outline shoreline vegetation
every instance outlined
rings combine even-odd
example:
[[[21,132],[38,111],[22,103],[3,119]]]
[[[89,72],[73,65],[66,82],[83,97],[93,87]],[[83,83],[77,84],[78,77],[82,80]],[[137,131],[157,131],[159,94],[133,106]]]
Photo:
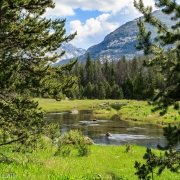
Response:
[[[52,99],[36,98],[34,100],[39,102],[39,106],[43,108],[41,109],[47,112],[54,111],[52,112],[68,110],[70,111],[73,110],[93,110],[95,116],[103,116],[110,117],[116,114],[117,115],[123,120],[130,121],[137,121],[137,123],[150,123],[162,125],[174,124],[178,124],[180,121],[180,113],[172,107],[169,107],[168,111],[165,115],[161,116],[157,110],[157,112],[153,112],[151,111],[153,107],[153,106],[148,105],[148,101],[127,100],[65,100],[57,101]],[[106,108],[113,104],[119,105],[123,105],[122,106],[120,110],[116,110],[112,108]]]
[[[120,146],[89,145],[90,155],[82,157],[73,152],[68,156],[55,155],[57,150],[57,146],[52,146],[52,142],[45,138],[42,138],[42,142],[38,143],[38,148],[31,153],[11,152],[11,146],[7,146],[1,147],[0,152],[1,159],[0,166],[0,177],[12,179],[12,178],[20,180],[28,179],[29,180],[39,179],[44,180],[121,180],[137,180],[138,178],[135,174],[136,171],[134,167],[136,161],[143,163],[145,162],[142,157],[146,151],[146,147],[137,146],[133,144],[128,144]],[[173,122],[179,122],[179,115],[172,110],[170,110],[169,116],[161,117],[156,114],[152,114],[149,107],[147,106],[147,102],[130,100],[67,100],[57,101],[50,99],[41,99],[39,98],[34,100],[39,102],[39,104],[45,112],[56,111],[87,109],[91,109],[95,111],[95,115],[106,115],[110,116],[116,114],[126,120],[133,120],[137,119],[137,123],[141,122],[156,123],[163,120],[164,123]],[[154,176],[156,180],[159,180],[163,178],[177,180],[179,179],[179,175],[166,170],[159,177],[155,172]],[[115,110],[109,106],[102,106],[106,104],[127,104],[119,110]],[[152,150],[157,156],[165,152],[159,150],[154,149]],[[135,119],[127,119],[131,117]],[[177,120],[174,120],[175,116]]]
[[[93,145],[89,146],[91,153],[87,156],[82,157],[72,153],[70,156],[65,156],[55,155],[57,149],[54,145],[52,149],[51,145],[47,141],[46,142],[42,149],[42,143],[37,150],[29,154],[25,154],[17,152],[12,153],[5,148],[1,149],[4,154],[4,158],[9,156],[9,158],[0,163],[1,168],[0,172],[2,176],[8,178],[9,174],[14,177],[9,177],[9,179],[13,178],[15,179],[22,180],[26,179],[31,180],[37,179],[46,180],[111,180],[136,180],[138,179],[135,173],[136,171],[134,167],[135,161],[144,162],[142,158],[147,148],[129,144],[121,146],[113,146]],[[155,179],[160,180],[164,177],[167,179],[179,180],[179,175],[166,170],[159,176],[155,174]],[[153,149],[153,153],[159,155],[161,151]]]

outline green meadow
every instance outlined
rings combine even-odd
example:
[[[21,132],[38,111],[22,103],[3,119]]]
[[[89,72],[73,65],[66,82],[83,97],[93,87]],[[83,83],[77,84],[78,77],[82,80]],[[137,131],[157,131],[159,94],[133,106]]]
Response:
[[[117,103],[121,103],[125,104],[130,101],[126,100],[96,100],[98,99],[92,100],[65,100],[57,101],[53,99],[35,98],[34,100],[39,102],[39,106],[43,108],[42,109],[48,112],[49,111],[59,111],[64,110],[79,109],[83,110],[90,109],[97,109],[101,106],[98,105],[109,102],[110,104]]]
[[[142,157],[146,151],[146,147],[139,147],[132,144],[129,151],[126,150],[126,146],[104,146],[90,145],[90,155],[83,157],[79,157],[78,155],[74,154],[68,157],[56,156],[54,155],[56,151],[56,147],[43,149],[39,149],[31,154],[10,153],[7,150],[3,152],[4,156],[10,156],[9,161],[7,159],[0,163],[0,168],[1,176],[6,175],[11,172],[14,173],[14,178],[20,180],[33,180],[37,179],[46,180],[91,180],[95,179],[110,180],[134,180],[138,179],[135,173],[134,163],[137,161],[143,162]],[[169,180],[179,180],[179,175],[165,170],[161,176],[157,176],[155,173],[155,179],[160,180],[164,179]],[[159,151],[155,150],[153,151],[157,154],[159,154]]]
[[[46,139],[44,139],[38,144],[38,148],[31,153],[12,152],[12,146],[0,147],[0,179],[11,179],[13,178],[19,180],[34,180],[38,179],[43,180],[94,180],[98,179],[107,180],[135,180],[139,178],[135,174],[136,170],[134,167],[136,161],[143,162],[143,156],[146,150],[146,147],[141,147],[131,144],[120,146],[89,145],[90,154],[87,156],[79,156],[75,150],[70,154],[68,156],[56,155],[57,148],[56,144],[52,147],[50,142]],[[117,113],[123,119],[129,121],[137,121],[137,123],[156,123],[160,124],[173,123],[177,123],[180,121],[180,117],[179,113],[170,107],[168,114],[160,117],[158,112],[154,113],[151,112],[151,106],[147,105],[148,102],[128,100],[67,100],[57,101],[50,99],[41,99],[39,98],[34,100],[39,102],[39,106],[46,112],[53,111],[58,111],[80,109],[92,109],[97,116],[112,116]],[[165,170],[160,177],[155,173],[155,180],[179,180],[179,175],[175,173]],[[108,106],[104,107],[100,106],[102,104],[107,102],[111,104],[127,104],[119,110],[116,110]],[[153,151],[157,156],[164,152],[154,149]]]
[[[178,124],[180,121],[180,112],[179,112],[171,107],[170,106],[166,115],[160,116],[160,112],[159,111],[155,112],[152,113],[152,106],[148,105],[147,101],[125,100],[66,100],[58,101],[51,99],[47,99],[38,98],[34,99],[34,100],[39,102],[39,106],[43,108],[41,109],[47,112],[52,111],[58,111],[78,109],[85,110],[85,109],[89,109],[93,110],[94,114],[97,116],[113,116],[114,114],[118,114],[122,120],[130,120],[139,122],[144,123],[154,123],[162,125],[166,125],[169,123],[174,124]],[[121,109],[117,111],[112,108],[105,107],[101,107],[100,105],[107,102],[110,104],[119,104],[126,105],[121,107]]]
[[[160,111],[152,112],[153,106],[149,105],[148,104],[146,101],[129,101],[129,103],[128,103],[119,110],[118,114],[120,115],[121,119],[128,120],[138,121],[148,123],[154,123],[162,125],[173,124],[178,124],[180,121],[180,112],[179,112],[172,107],[172,106],[168,108],[168,112],[164,115],[162,116],[160,115]]]

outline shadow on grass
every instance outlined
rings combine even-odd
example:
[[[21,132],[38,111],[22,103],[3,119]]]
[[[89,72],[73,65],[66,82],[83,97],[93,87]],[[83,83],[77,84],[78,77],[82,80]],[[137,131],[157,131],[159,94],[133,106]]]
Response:
[[[113,173],[110,173],[111,180],[124,180],[122,177],[121,175],[120,177]]]
[[[0,163],[6,164],[10,164],[14,162],[16,161],[14,159],[7,156],[2,153],[0,153]]]
[[[113,180],[126,180],[122,178],[124,177],[116,175],[115,173],[110,172],[108,173],[107,174],[107,178]]]

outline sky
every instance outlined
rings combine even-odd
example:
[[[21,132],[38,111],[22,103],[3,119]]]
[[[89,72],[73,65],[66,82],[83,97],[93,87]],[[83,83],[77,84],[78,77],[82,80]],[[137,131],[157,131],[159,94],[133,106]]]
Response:
[[[97,44],[103,41],[106,35],[113,31],[122,25],[129,21],[131,21],[141,16],[143,16],[134,8],[133,3],[134,0],[54,0],[55,4],[55,9],[47,9],[46,13],[46,17],[51,18],[55,18],[66,19],[66,23],[65,27],[67,35],[71,33],[77,32],[77,34],[73,40],[69,42],[79,48],[87,49],[93,45]],[[143,0],[144,4],[149,6],[153,6],[153,10],[155,10],[154,4],[156,0]]]

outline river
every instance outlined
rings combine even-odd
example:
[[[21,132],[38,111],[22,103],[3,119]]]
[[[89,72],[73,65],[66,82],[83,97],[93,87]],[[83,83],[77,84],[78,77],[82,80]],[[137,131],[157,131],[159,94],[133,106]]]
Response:
[[[112,145],[123,145],[127,143],[130,143],[151,148],[156,148],[158,143],[162,146],[166,144],[166,140],[163,136],[163,132],[162,127],[154,124],[141,124],[134,122],[130,121],[126,121],[120,120],[119,116],[115,115],[110,119],[106,118],[95,118],[91,110],[79,110],[77,114],[73,114],[67,111],[61,112],[56,112],[46,113],[45,120],[50,123],[56,123],[60,124],[60,132],[63,133],[73,130],[77,129],[83,132],[84,135],[89,137],[93,140],[95,144]],[[112,134],[109,138],[106,134],[108,131]]]

